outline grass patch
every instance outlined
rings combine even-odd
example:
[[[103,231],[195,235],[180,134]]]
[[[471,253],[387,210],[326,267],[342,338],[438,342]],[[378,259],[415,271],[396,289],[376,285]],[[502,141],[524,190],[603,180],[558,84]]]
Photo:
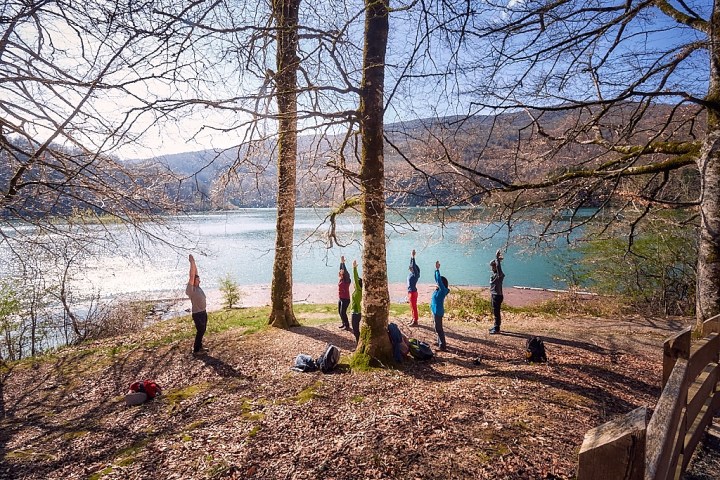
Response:
[[[296,315],[301,314],[325,314],[335,316],[337,316],[337,304],[293,304],[293,310]]]
[[[361,403],[364,401],[365,397],[361,395],[355,395],[349,400],[353,403]]]
[[[136,456],[139,452],[143,450],[150,441],[149,439],[144,439],[134,443],[130,446],[126,448],[121,450],[117,453],[116,458],[124,459]]]
[[[317,391],[320,386],[322,386],[322,381],[317,381],[312,385],[304,389],[292,398],[297,404],[303,404],[308,402],[316,398],[321,398],[322,396]]]
[[[210,383],[198,384],[190,385],[184,388],[172,390],[163,393],[163,394],[160,398],[169,405],[170,411],[174,410],[182,402],[195,396],[204,391],[209,387]]]
[[[67,432],[62,435],[62,438],[66,440],[70,440],[83,437],[89,433],[90,432],[86,430],[83,430],[79,431]]]
[[[98,480],[104,476],[108,475],[109,474],[113,471],[113,467],[108,467],[98,472],[94,473],[88,477],[88,480]]]
[[[30,449],[22,449],[11,451],[6,453],[4,457],[7,460],[14,460],[22,462],[31,461],[29,462],[44,461],[51,461],[55,459],[55,457],[47,453],[42,452],[38,452]]]
[[[558,404],[569,407],[581,406],[586,407],[593,405],[593,401],[586,397],[578,393],[566,390],[557,390],[549,393],[547,396],[549,400]]]
[[[492,315],[491,304],[486,292],[475,290],[470,290],[458,288],[452,290],[451,294],[447,298],[445,305],[446,314],[455,320],[466,321],[477,321]],[[503,305],[503,311],[510,313],[517,313],[523,310],[513,307]]]
[[[254,425],[248,433],[247,436],[251,438],[257,435],[261,430],[261,426],[259,425]]]
[[[241,416],[245,419],[252,421],[257,421],[261,420],[265,417],[264,413],[258,412],[254,412],[253,407],[251,400],[247,398],[243,398],[241,406]]]

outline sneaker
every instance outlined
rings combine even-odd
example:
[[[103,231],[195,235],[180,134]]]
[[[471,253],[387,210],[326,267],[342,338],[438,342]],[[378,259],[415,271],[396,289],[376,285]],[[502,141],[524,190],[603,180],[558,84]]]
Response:
[[[410,321],[408,324],[409,327],[414,327],[419,326],[419,323],[416,321]]]
[[[198,356],[200,355],[204,355],[208,353],[210,351],[206,348],[201,348],[200,350],[192,352],[194,353],[192,354]]]
[[[343,330],[347,328],[346,326],[341,324],[338,328],[342,330]]]
[[[489,333],[492,334],[498,334],[500,333],[500,329],[495,327],[493,327],[489,329]]]

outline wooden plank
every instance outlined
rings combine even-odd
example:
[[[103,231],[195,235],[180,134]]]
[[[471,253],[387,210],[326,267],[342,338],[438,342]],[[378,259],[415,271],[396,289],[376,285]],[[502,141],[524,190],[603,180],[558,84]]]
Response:
[[[720,315],[715,316],[708,319],[703,322],[702,331],[703,336],[707,336],[711,333],[720,333]]]
[[[689,424],[694,423],[696,417],[705,404],[708,398],[712,397],[716,389],[718,379],[718,375],[720,370],[717,363],[708,364],[705,369],[690,386],[688,390],[688,400],[686,410],[686,417]]]
[[[678,429],[687,397],[687,389],[686,374],[688,361],[679,357],[664,387],[660,398],[657,403],[655,411],[648,424],[646,432],[646,458],[645,479],[652,480],[666,478],[669,468],[677,459],[673,457]]]
[[[691,353],[689,359],[687,375],[688,383],[691,384],[709,363],[718,363],[718,356],[720,352],[720,335],[714,333],[709,336],[697,342],[691,349]]]
[[[662,385],[664,388],[678,358],[688,359],[690,354],[692,327],[687,327],[675,335],[669,338],[664,342],[663,349],[663,376]]]
[[[714,412],[712,410],[712,398],[706,398],[707,402],[703,407],[700,414],[696,418],[695,422],[689,427],[684,439],[684,457],[682,465],[682,472],[684,472],[691,458],[698,443],[703,436],[706,429],[712,420]]]
[[[645,456],[645,431],[648,413],[646,407],[640,407],[618,418],[590,430],[586,433],[579,453],[577,480],[604,480],[608,479],[639,480],[644,478]]]

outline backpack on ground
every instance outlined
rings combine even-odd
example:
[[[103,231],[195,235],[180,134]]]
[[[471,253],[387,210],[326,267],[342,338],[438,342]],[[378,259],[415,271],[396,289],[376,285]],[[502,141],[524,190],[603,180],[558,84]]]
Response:
[[[327,373],[335,369],[339,362],[340,356],[340,352],[339,348],[329,343],[324,353],[319,356],[316,361],[317,366],[323,373]]]
[[[125,397],[126,404],[131,405],[138,405],[146,402],[146,401],[154,398],[162,393],[161,387],[155,382],[151,380],[146,380],[142,381],[136,381],[130,384],[128,388],[129,392]]]
[[[391,322],[388,325],[388,332],[392,347],[394,360],[399,363],[402,362],[403,352],[403,335],[398,326],[395,323]]]
[[[428,344],[424,342],[418,340],[412,337],[409,341],[409,347],[410,353],[415,359],[420,360],[428,360],[433,358],[434,354],[432,350]]]
[[[310,355],[304,354],[299,354],[295,359],[291,370],[302,372],[310,372],[318,370],[318,366],[315,361]]]
[[[526,361],[529,363],[543,363],[547,362],[547,358],[543,340],[539,336],[535,336],[528,339],[526,345]]]

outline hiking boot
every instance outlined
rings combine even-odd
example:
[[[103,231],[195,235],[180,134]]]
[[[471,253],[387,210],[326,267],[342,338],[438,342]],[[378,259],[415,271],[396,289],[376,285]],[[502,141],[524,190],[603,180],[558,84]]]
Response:
[[[489,329],[489,333],[492,334],[499,334],[500,332],[500,328],[494,327],[493,327]]]
[[[201,348],[201,349],[197,351],[193,351],[193,355],[198,356],[207,354],[210,351],[206,348]]]

